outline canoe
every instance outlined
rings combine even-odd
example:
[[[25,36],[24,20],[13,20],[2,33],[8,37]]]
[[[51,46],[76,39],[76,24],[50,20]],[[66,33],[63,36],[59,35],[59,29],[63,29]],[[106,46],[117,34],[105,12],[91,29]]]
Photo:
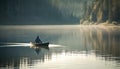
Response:
[[[49,42],[45,43],[38,43],[30,42],[31,47],[32,46],[41,47],[48,47],[49,46]]]

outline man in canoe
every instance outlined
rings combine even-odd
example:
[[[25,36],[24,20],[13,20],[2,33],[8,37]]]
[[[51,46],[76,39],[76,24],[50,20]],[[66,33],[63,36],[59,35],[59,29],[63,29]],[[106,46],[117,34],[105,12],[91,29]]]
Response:
[[[39,37],[38,35],[35,40],[36,43],[42,43],[42,42]]]

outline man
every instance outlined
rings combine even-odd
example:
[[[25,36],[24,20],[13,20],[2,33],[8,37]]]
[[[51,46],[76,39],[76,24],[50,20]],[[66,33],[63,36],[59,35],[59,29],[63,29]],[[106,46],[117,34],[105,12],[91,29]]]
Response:
[[[39,38],[39,36],[37,36],[37,38],[35,40],[36,43],[42,43],[42,42]]]

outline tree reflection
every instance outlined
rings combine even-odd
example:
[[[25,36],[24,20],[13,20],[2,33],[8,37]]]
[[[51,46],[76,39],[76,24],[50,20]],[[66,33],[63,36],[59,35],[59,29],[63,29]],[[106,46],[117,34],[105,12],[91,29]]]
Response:
[[[12,67],[18,67],[19,69],[20,65],[34,66],[33,65],[37,63],[33,61],[45,62],[46,59],[49,60],[51,59],[51,53],[47,51],[47,50],[42,48],[38,49],[35,49],[27,47],[2,47],[1,49],[0,47],[0,52],[1,56],[0,57],[0,67],[9,67],[7,68]],[[37,52],[39,55],[36,55]]]
[[[119,60],[120,62],[120,41],[119,43],[120,39],[120,27],[106,27],[102,26],[104,27],[91,27],[93,28],[89,27],[87,29],[83,28],[80,30],[80,32],[83,31],[83,35],[81,35],[85,38],[83,39],[84,43],[84,46],[87,47],[92,46],[93,50],[95,50],[96,56],[103,57],[104,57],[105,60],[113,60],[113,59],[118,61]]]

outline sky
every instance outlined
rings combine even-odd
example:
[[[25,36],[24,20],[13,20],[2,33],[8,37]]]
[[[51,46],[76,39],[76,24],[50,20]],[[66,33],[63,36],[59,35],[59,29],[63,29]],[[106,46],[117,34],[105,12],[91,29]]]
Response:
[[[28,24],[44,25],[51,25],[58,24],[56,25],[61,24],[59,25],[64,24],[79,24],[79,22],[82,16],[83,16],[84,10],[83,12],[84,8],[84,3],[85,1],[90,2],[92,1],[90,0],[0,0],[0,25],[20,25],[18,24],[22,25],[26,24],[30,25]]]

